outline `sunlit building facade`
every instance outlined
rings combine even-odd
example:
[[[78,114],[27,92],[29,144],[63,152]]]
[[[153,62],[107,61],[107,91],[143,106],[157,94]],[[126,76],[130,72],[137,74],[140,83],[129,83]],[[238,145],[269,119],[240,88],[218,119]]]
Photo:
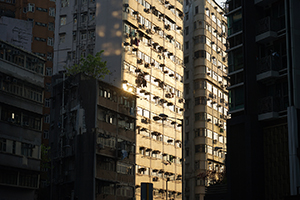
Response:
[[[104,50],[102,58],[106,61],[110,74],[106,76],[105,81],[130,92],[138,96],[135,110],[137,115],[136,128],[136,137],[135,154],[136,158],[135,171],[135,197],[139,200],[141,192],[141,182],[149,182],[153,184],[155,198],[161,198],[178,199],[182,199],[182,123],[184,107],[183,90],[183,0],[171,0],[167,1],[159,0],[125,0],[121,1],[113,0],[109,1],[91,0],[65,1],[57,1],[56,26],[55,54],[54,59],[55,65],[54,74],[79,61],[80,57],[95,53]],[[163,114],[168,116],[163,118],[158,115]]]
[[[205,193],[205,187],[215,183],[223,178],[225,167],[226,139],[226,124],[228,108],[228,93],[226,88],[228,87],[227,72],[226,46],[227,28],[227,20],[221,7],[214,0],[197,0],[195,1],[185,1],[184,44],[185,82],[184,80],[185,104],[185,123],[186,123],[184,136],[185,150],[185,161],[184,198],[188,200],[203,200]]]

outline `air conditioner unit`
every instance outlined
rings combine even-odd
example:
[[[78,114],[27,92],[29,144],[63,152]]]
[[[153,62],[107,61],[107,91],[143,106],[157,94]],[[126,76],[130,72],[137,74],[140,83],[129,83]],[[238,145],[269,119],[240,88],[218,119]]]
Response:
[[[178,102],[180,103],[184,103],[184,99],[179,99]]]
[[[217,140],[213,140],[213,144],[216,144],[217,142]]]
[[[143,60],[142,59],[138,59],[137,62],[138,64],[142,64],[143,62]]]

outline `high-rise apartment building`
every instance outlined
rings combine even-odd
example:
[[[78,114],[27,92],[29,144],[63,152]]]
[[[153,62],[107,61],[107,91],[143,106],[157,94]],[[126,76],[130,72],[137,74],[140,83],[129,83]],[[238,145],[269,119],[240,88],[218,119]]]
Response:
[[[299,147],[299,108],[300,104],[299,95],[299,45],[299,29],[298,10],[300,2],[291,0],[257,0],[253,1],[243,0],[227,0],[228,11],[227,15],[228,19],[228,39],[229,43],[228,56],[229,73],[231,85],[229,89],[230,93],[230,108],[231,118],[228,122],[228,168],[229,199],[283,199],[288,196],[299,194],[299,155],[296,151]]]
[[[68,77],[61,73],[52,77],[53,83],[52,98],[53,96],[53,106],[51,110],[51,128],[50,133],[51,155],[51,180],[50,189],[51,193],[50,198],[59,200],[68,199],[114,199],[118,200],[133,199],[135,192],[135,149],[136,139],[135,130],[136,118],[135,114],[136,96],[111,85],[87,76],[83,74],[79,74],[75,76]]]
[[[45,60],[38,56],[1,40],[0,41],[0,128],[0,193],[2,199],[35,199],[37,191],[39,188],[40,175],[41,147],[42,123],[43,115],[44,75]]]
[[[214,0],[198,0],[194,1],[185,1],[184,44],[185,82],[184,80],[185,104],[185,118],[186,126],[184,135],[185,151],[185,177],[184,182],[185,199],[202,200],[205,194],[205,187],[218,181],[224,173],[225,169],[226,135],[226,123],[228,108],[228,93],[226,89],[228,87],[227,72],[226,46],[227,28],[227,21],[224,15],[224,11]]]
[[[108,1],[81,0],[75,1],[64,0],[56,2],[58,6],[56,11],[56,36],[58,37],[55,41],[55,66],[54,73],[64,69],[64,67],[78,62],[81,56],[85,57],[89,54],[94,54],[100,50],[104,50],[102,59],[107,61],[107,66],[111,73],[105,77],[105,81],[139,96],[136,106],[137,119],[136,126],[136,164],[135,169],[136,177],[135,181],[136,187],[135,196],[140,199],[141,182],[148,182],[153,183],[154,197],[164,197],[168,195],[170,199],[182,198],[182,185],[181,181],[182,175],[182,123],[184,102],[183,95],[183,0],[177,0],[128,0],[118,1],[114,0]],[[160,113],[168,116],[160,117]]]
[[[55,0],[13,0],[9,1],[0,1],[0,18],[2,16],[24,20],[32,22],[32,38],[29,40],[25,39],[31,46],[31,52],[45,59],[46,60],[45,69],[45,91],[44,95],[45,103],[44,111],[45,119],[42,126],[43,130],[43,134],[42,139],[43,143],[48,144],[49,119],[50,105],[50,92],[53,58],[54,33],[55,11],[56,7]],[[17,46],[18,42],[24,40],[24,32],[24,28],[20,26],[16,23],[8,24],[8,27],[11,27],[12,32],[8,34],[18,35],[13,38],[11,42]],[[25,49],[29,51],[29,49]]]
[[[44,102],[42,128],[43,134],[41,135],[43,144],[48,145],[50,122],[50,99],[51,95],[50,92],[52,71],[53,59],[54,31],[55,13],[56,7],[55,0],[12,0],[10,1],[0,1],[1,35],[2,40],[6,41],[33,53],[45,59],[44,87],[43,104]],[[49,178],[46,174],[47,169],[41,169],[46,173],[42,173],[40,182],[42,187],[46,187],[49,181]],[[20,20],[31,22],[32,26],[30,27]],[[29,34],[28,28],[31,29]]]

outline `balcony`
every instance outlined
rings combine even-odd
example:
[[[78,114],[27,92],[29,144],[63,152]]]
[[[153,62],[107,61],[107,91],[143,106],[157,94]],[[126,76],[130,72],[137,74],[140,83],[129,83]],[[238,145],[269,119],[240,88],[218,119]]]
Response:
[[[277,31],[279,27],[277,21],[278,20],[272,19],[268,16],[269,17],[266,17],[257,21],[257,25],[256,29],[257,31],[256,38],[256,42],[263,43],[267,43],[277,38]]]
[[[269,120],[273,119],[278,118],[279,114],[278,113],[280,109],[280,99],[272,96],[268,96],[268,97],[263,98],[259,100],[259,107],[258,105],[259,111],[258,120],[262,121],[265,120]]]
[[[257,63],[257,77],[256,75],[257,81],[261,81],[265,80],[272,79],[279,77],[279,73],[278,71],[280,68],[280,57],[275,54],[273,55],[267,56],[258,60]]]
[[[257,5],[263,7],[267,5],[269,5],[276,1],[277,0],[254,0],[255,5]]]

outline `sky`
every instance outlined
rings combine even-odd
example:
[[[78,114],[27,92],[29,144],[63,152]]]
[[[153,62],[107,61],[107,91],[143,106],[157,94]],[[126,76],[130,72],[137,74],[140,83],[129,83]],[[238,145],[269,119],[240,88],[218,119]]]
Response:
[[[225,0],[215,0],[215,2],[216,2],[221,6],[223,6],[223,3],[227,1]]]

